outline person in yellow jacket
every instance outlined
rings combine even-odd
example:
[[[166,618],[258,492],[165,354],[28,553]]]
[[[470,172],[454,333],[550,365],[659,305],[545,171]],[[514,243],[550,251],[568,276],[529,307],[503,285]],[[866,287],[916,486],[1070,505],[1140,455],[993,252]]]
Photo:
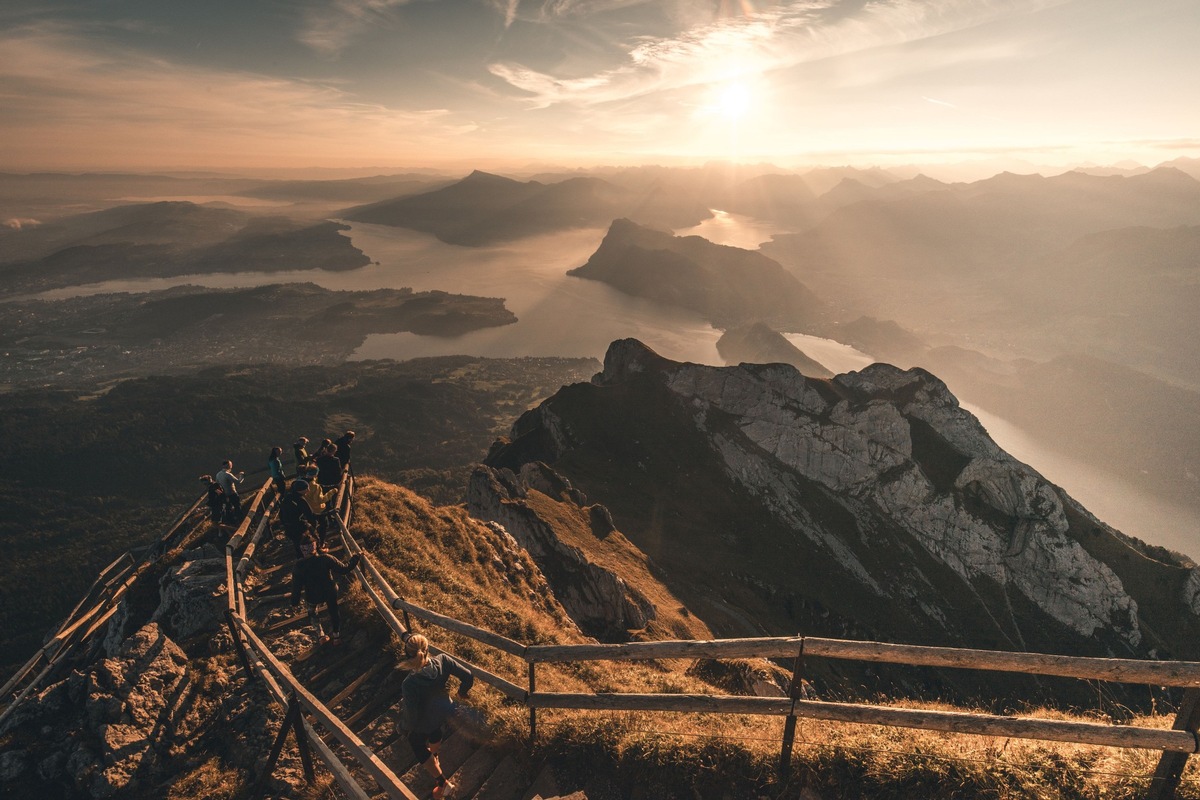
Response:
[[[304,499],[313,512],[318,517],[317,536],[322,545],[328,535],[329,518],[326,512],[327,508],[335,499],[338,489],[323,490],[316,480],[318,469],[314,466],[309,466],[306,471],[306,477],[308,488],[304,495]]]

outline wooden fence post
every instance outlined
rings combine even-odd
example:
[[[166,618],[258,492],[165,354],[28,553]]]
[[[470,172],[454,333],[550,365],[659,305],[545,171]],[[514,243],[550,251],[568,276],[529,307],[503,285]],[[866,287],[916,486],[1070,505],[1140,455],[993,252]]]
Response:
[[[251,797],[261,797],[267,780],[273,772],[286,740],[289,730],[294,733],[301,755],[302,764],[306,780],[311,784],[315,779],[311,757],[303,726],[302,709],[294,691],[289,697],[286,713],[266,764],[255,785]]]
[[[795,702],[802,699],[802,677],[804,658],[804,640],[801,636],[799,651],[795,659],[793,672],[789,688],[789,696],[793,704],[792,712],[786,717],[778,770],[780,783],[786,783],[790,776],[791,762],[796,724],[797,719],[794,713]]]
[[[528,694],[533,695],[536,690],[536,661],[530,661],[528,665],[528,681],[529,685]],[[532,746],[536,740],[536,707],[530,704],[529,710],[530,728],[530,745]]]
[[[1164,752],[1159,761],[1147,795],[1150,800],[1172,800],[1181,778],[1189,753]],[[1200,689],[1189,688],[1185,692],[1173,726],[1173,730],[1187,730],[1195,735],[1200,724]],[[1200,737],[1197,737],[1197,751],[1200,751]]]

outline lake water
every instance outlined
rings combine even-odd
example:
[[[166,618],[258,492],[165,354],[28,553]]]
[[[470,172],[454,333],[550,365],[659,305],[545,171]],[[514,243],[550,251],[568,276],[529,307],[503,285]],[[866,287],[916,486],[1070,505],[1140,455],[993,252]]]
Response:
[[[770,240],[774,234],[787,232],[787,230],[773,224],[750,217],[731,213],[711,208],[713,216],[692,228],[675,230],[675,234],[681,236],[697,235],[718,244],[754,250],[763,243]]]
[[[601,282],[568,276],[565,272],[586,262],[602,241],[605,229],[584,229],[533,237],[494,247],[470,248],[446,244],[427,234],[386,226],[354,223],[346,235],[375,263],[350,271],[299,270],[276,272],[218,273],[157,279],[117,280],[44,292],[36,296],[48,300],[112,292],[145,292],[189,284],[213,288],[243,288],[275,283],[308,282],[333,290],[366,290],[409,287],[415,291],[437,290],[505,299],[505,306],[518,317],[517,323],[450,338],[403,333],[370,335],[354,355],[355,359],[397,359],[456,354],[493,357],[554,355],[603,358],[609,342],[633,336],[671,360],[721,364],[715,345],[721,334],[698,314],[627,296]]]

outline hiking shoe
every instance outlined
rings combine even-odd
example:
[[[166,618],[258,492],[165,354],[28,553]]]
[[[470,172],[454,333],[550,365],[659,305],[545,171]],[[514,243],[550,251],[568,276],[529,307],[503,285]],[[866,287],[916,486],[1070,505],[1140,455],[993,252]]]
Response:
[[[455,789],[455,784],[451,781],[447,779],[443,784],[434,787],[432,791],[432,797],[436,800],[449,800],[452,796]]]

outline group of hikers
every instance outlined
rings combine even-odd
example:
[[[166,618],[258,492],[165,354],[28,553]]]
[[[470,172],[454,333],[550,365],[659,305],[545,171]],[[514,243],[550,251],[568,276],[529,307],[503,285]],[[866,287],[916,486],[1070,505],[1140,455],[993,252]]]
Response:
[[[291,542],[296,557],[291,596],[292,607],[298,606],[303,596],[320,643],[341,644],[341,633],[335,576],[349,574],[360,564],[361,554],[356,554],[346,563],[327,552],[326,539],[334,532],[337,494],[344,472],[350,469],[354,431],[349,430],[336,440],[326,439],[310,454],[308,437],[299,437],[293,444],[296,469],[290,483],[282,462],[283,448],[276,446],[269,451],[267,468],[278,497],[278,517],[285,537]],[[445,689],[451,675],[459,680],[458,697],[466,697],[475,679],[470,669],[446,653],[430,655],[430,643],[424,635],[404,633],[403,640],[405,657],[399,666],[410,673],[402,683],[404,714],[410,745],[416,757],[434,781],[433,797],[437,800],[449,798],[455,786],[441,770],[438,754],[448,721],[457,707]],[[213,522],[219,525],[238,525],[245,516],[238,488],[245,479],[245,472],[234,473],[232,460],[225,460],[215,476],[200,476],[207,487],[207,500]],[[317,611],[322,604],[328,608],[331,632],[326,636]]]

